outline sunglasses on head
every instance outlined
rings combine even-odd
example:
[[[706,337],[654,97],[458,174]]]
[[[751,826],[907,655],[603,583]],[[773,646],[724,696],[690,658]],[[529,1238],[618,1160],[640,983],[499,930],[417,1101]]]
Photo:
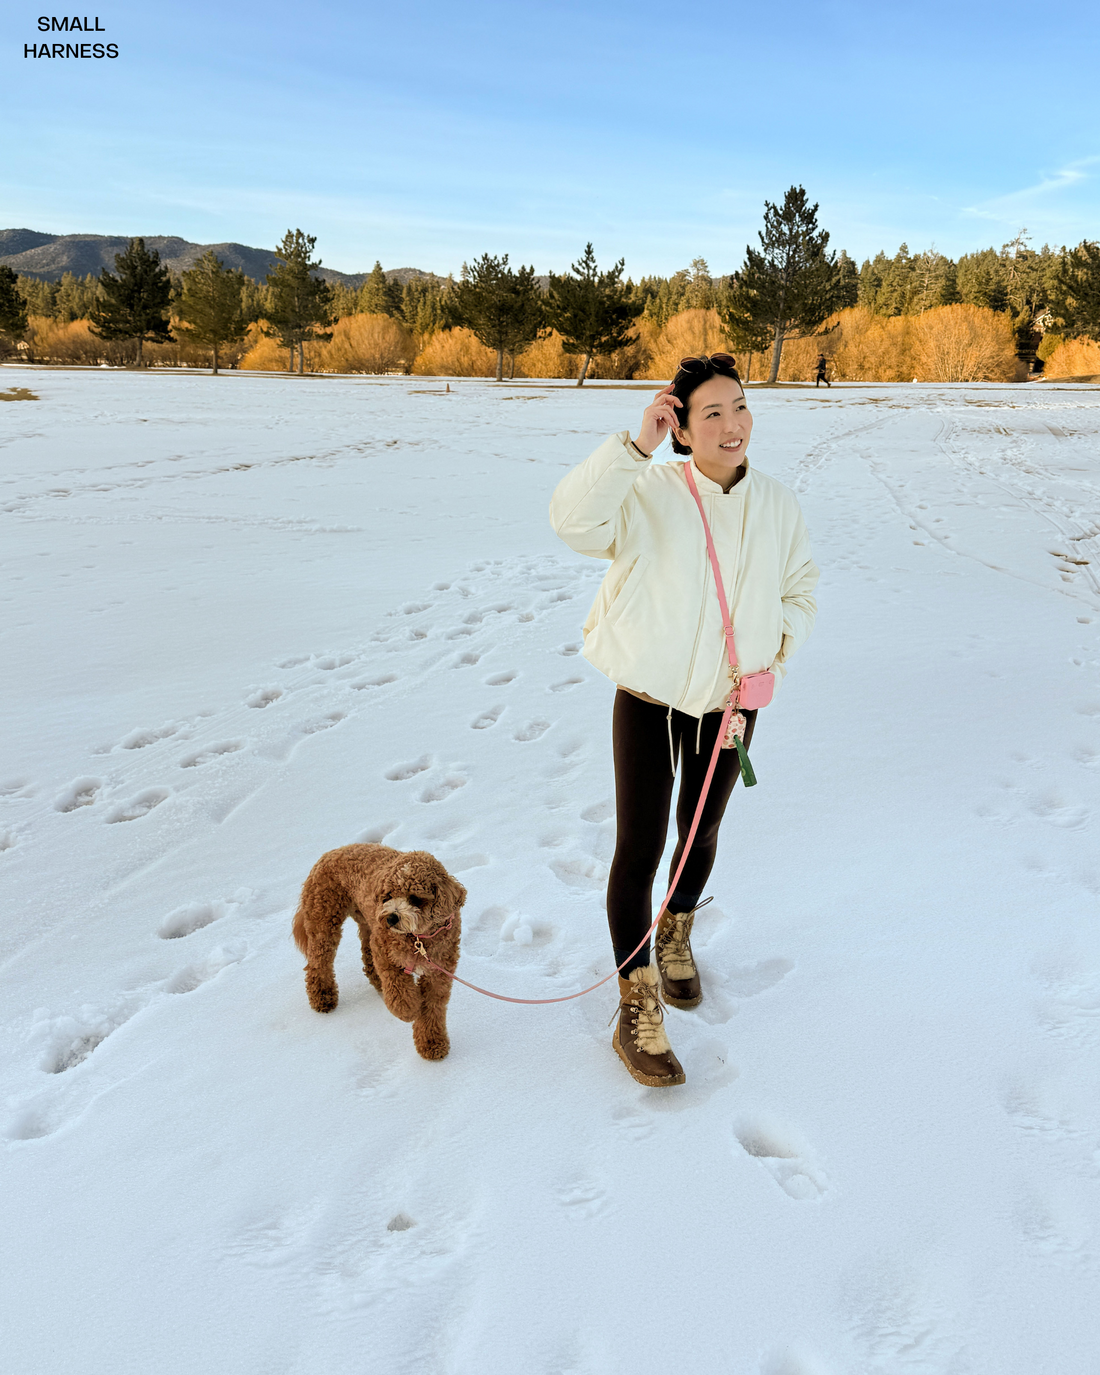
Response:
[[[704,371],[709,367],[721,372],[732,372],[736,370],[736,358],[727,353],[718,353],[711,355],[690,356],[680,359],[679,370],[689,373],[696,373]]]

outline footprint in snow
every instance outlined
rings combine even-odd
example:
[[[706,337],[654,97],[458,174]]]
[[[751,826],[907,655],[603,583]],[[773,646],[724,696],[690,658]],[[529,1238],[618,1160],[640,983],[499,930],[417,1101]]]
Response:
[[[380,674],[370,678],[360,679],[348,685],[354,690],[361,691],[376,688],[398,681],[398,674],[390,672]]]
[[[162,939],[177,939],[184,938],[226,916],[231,906],[221,901],[189,903],[176,908],[161,921],[156,933]]]
[[[62,813],[68,813],[83,807],[92,805],[103,785],[103,779],[91,777],[82,777],[71,782],[55,799],[53,805],[55,810]]]
[[[581,819],[589,823],[598,824],[605,822],[615,815],[615,803],[613,799],[606,799],[586,807],[580,814]]]
[[[607,1200],[605,1192],[599,1185],[587,1180],[581,1180],[558,1189],[558,1200],[571,1216],[579,1218],[588,1218],[597,1216],[606,1210]]]
[[[490,728],[496,724],[505,709],[503,705],[496,705],[481,714],[471,722],[471,728],[477,730],[484,730]]]
[[[208,746],[201,750],[184,756],[180,761],[180,768],[192,768],[201,766],[216,758],[240,751],[245,748],[245,743],[242,739],[222,742]]]
[[[203,958],[183,967],[168,979],[163,990],[170,995],[179,995],[193,992],[216,977],[222,970],[243,960],[248,952],[248,946],[242,941],[235,941],[214,948]]]
[[[828,1183],[825,1174],[813,1160],[811,1152],[792,1132],[761,1116],[749,1116],[741,1119],[735,1126],[735,1136],[742,1149],[761,1164],[778,1184],[791,1198],[802,1201],[819,1199],[827,1192]]]
[[[456,791],[465,786],[468,780],[459,774],[449,774],[438,780],[424,789],[420,795],[420,802],[425,803],[432,803],[444,800]]]
[[[281,698],[284,694],[284,690],[276,685],[258,689],[245,699],[247,707],[262,709]]]
[[[178,733],[180,727],[180,723],[167,723],[159,728],[138,728],[131,732],[119,742],[119,748],[131,750],[143,749],[163,739],[168,738]]]
[[[573,676],[550,685],[548,690],[555,693],[567,691],[584,683],[584,678]]]
[[[559,880],[570,887],[591,889],[600,888],[605,884],[608,872],[608,866],[597,859],[585,857],[576,857],[568,859],[554,860],[550,862],[549,867]]]
[[[568,642],[558,647],[556,652],[563,657],[572,657],[578,655],[582,649],[582,644],[578,642]]]
[[[457,657],[450,667],[454,668],[459,668],[476,665],[481,659],[481,654],[473,651],[469,651]]]
[[[398,829],[401,823],[395,819],[370,826],[353,838],[353,843],[366,844],[381,844]]]
[[[314,718],[298,725],[297,730],[303,735],[313,735],[333,727],[346,718],[346,714],[342,712],[333,712],[320,717]]]
[[[519,675],[518,670],[509,670],[492,676],[485,680],[486,685],[493,686],[501,686],[509,684],[516,680]]]
[[[0,797],[6,798],[19,797],[28,797],[34,794],[30,784],[30,779],[22,777],[6,780],[0,784]]]
[[[513,739],[519,742],[530,742],[541,738],[551,727],[552,723],[542,718],[535,718],[517,727],[513,734]]]
[[[168,788],[151,788],[143,791],[127,802],[115,806],[107,815],[105,819],[108,824],[113,824],[132,821],[146,816],[167,799],[171,794]]]
[[[406,781],[427,770],[432,766],[432,755],[424,754],[417,759],[407,763],[394,765],[384,774],[385,778],[391,781]]]
[[[1087,824],[1090,814],[1086,807],[1072,804],[1056,793],[1048,792],[1028,803],[1029,809],[1032,813],[1050,824],[1067,829],[1080,830]]]

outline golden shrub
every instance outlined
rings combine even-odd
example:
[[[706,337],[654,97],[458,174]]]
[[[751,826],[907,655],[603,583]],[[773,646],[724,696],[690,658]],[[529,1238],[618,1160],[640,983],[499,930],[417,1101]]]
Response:
[[[290,350],[275,339],[267,336],[262,332],[268,322],[260,320],[250,325],[248,335],[244,343],[244,352],[239,363],[240,370],[288,371],[290,367]],[[308,360],[315,346],[307,346],[306,355]]]
[[[433,335],[413,364],[413,372],[419,375],[448,376],[496,377],[496,353],[481,344],[470,330],[463,328],[449,330],[442,330]]]
[[[923,381],[948,382],[984,381],[1013,381],[1019,370],[1012,324],[1008,314],[969,304],[957,304],[938,307],[912,318],[914,376]]]
[[[844,310],[827,322],[829,332],[813,338],[789,342],[784,348],[780,380],[812,380],[817,354],[824,351],[830,363],[830,377],[835,380],[889,382],[1012,381],[1019,373],[1011,322],[1007,314],[969,304],[936,307],[920,315],[882,316],[858,306]]]
[[[44,316],[30,316],[25,338],[28,345],[27,354],[37,361],[62,364],[95,365],[104,362],[116,365],[132,362],[136,356],[136,347],[131,341],[107,342],[92,334],[89,321],[84,319],[63,323]]]
[[[341,318],[333,328],[333,338],[320,348],[319,370],[334,372],[381,373],[410,370],[415,354],[413,335],[406,327],[392,317],[382,314],[359,314]],[[312,346],[307,346],[307,361]]]
[[[582,360],[579,356],[565,353],[562,347],[562,339],[556,330],[538,340],[516,358],[516,374],[528,378],[565,379],[577,377]]]
[[[670,318],[652,341],[647,368],[640,375],[655,381],[669,381],[675,373],[682,357],[706,353],[731,351],[716,310],[693,309],[678,313]]]
[[[914,375],[911,342],[913,316],[885,317],[858,306],[844,310],[827,322],[832,328],[829,333],[816,339],[803,342],[813,346],[813,358],[804,368],[800,376],[808,380],[812,373],[812,362],[822,350],[830,362],[831,378],[855,381],[911,381]]]
[[[1100,343],[1084,338],[1064,340],[1057,346],[1046,361],[1044,375],[1049,378],[1100,375]]]

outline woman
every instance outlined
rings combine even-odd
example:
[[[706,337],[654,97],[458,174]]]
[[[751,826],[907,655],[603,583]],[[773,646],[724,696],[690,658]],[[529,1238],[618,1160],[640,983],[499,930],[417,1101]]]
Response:
[[[715,859],[719,826],[740,770],[736,749],[722,749],[690,855],[657,929],[655,968],[644,935],[652,920],[652,886],[665,842],[676,764],[682,773],[677,808],[679,841],[669,875],[674,876],[695,811],[730,687],[722,619],[700,515],[684,475],[689,465],[713,535],[732,618],[738,662],[745,675],[771,669],[778,684],[789,658],[810,633],[817,608],[812,593],[818,578],[798,501],[788,488],[747,464],[752,419],[732,356],[684,358],[674,379],[645,410],[636,440],[625,431],[611,437],[560,482],[551,502],[551,521],[558,535],[576,552],[613,561],[584,627],[584,657],[618,685],[612,718],[618,837],[607,890],[607,910],[616,963],[620,968],[620,1013],[612,1044],[637,1082],[653,1086],[681,1085],[686,1079],[665,1032],[661,1000],[686,1009],[701,1002],[702,990],[690,943],[693,918]],[[687,462],[652,465],[652,454],[670,433],[674,452]],[[744,741],[750,743],[757,713],[746,711]]]

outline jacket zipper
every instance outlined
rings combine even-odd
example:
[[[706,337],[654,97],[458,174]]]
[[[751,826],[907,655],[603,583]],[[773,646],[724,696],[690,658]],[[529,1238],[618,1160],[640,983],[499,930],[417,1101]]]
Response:
[[[693,675],[705,617],[706,602],[708,587],[706,576],[709,571],[709,563],[707,559],[705,544],[703,553],[704,565],[703,595],[700,601],[696,634],[685,682],[685,687],[678,708],[680,710],[690,694]]]

